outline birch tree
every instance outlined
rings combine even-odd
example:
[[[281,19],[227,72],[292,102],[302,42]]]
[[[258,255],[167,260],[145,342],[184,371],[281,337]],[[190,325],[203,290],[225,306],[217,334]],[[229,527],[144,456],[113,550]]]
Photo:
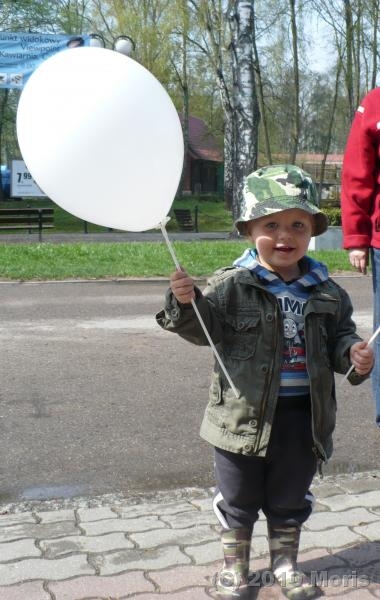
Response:
[[[259,111],[255,85],[253,48],[254,32],[254,1],[238,0],[226,3],[215,0],[190,0],[190,4],[205,34],[203,38],[192,40],[207,56],[213,68],[219,87],[224,116],[224,189],[226,204],[232,210],[233,218],[237,218],[240,210],[244,177],[257,166]]]
[[[229,19],[231,35],[230,49],[232,70],[232,145],[233,179],[232,212],[234,219],[239,216],[243,190],[244,177],[257,167],[258,141],[258,130],[260,117],[255,83],[253,50],[254,46],[254,1],[237,0],[229,14]]]

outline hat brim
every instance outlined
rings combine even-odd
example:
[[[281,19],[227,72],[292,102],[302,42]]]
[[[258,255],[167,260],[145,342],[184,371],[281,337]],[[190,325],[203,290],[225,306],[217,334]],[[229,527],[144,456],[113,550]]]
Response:
[[[258,205],[253,207],[248,217],[243,220],[238,218],[235,222],[235,226],[241,235],[246,235],[246,226],[248,222],[276,213],[292,209],[299,209],[305,211],[313,217],[314,224],[313,231],[313,236],[318,236],[324,233],[328,227],[328,220],[325,214],[318,208],[314,205],[302,199],[296,197],[292,198],[288,196],[286,199],[286,206],[284,208],[283,199],[271,199],[271,201],[265,203],[265,210],[258,202]]]

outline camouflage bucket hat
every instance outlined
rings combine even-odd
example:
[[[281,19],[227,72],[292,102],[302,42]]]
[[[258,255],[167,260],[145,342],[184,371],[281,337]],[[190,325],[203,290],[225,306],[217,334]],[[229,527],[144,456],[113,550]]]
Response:
[[[235,222],[235,226],[243,236],[246,232],[246,223],[264,216],[290,209],[297,208],[313,215],[314,223],[313,235],[317,236],[325,232],[328,226],[326,215],[317,207],[317,194],[315,186],[310,175],[295,165],[282,164],[263,167],[253,172],[245,179],[243,193],[244,198],[242,204],[240,216]]]

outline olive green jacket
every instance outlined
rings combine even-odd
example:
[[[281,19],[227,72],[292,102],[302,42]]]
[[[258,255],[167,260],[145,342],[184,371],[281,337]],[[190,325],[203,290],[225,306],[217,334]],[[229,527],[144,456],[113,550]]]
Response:
[[[283,344],[283,332],[282,315],[276,297],[263,286],[255,273],[245,268],[233,267],[219,270],[210,280],[203,294],[196,287],[196,305],[231,379],[238,391],[240,398],[236,397],[216,360],[213,370],[208,403],[201,428],[201,437],[215,446],[231,452],[246,455],[266,456],[280,385]],[[353,343],[361,340],[352,319],[352,306],[348,293],[329,278],[311,288],[310,296],[305,306],[305,337],[307,366],[310,382],[314,451],[320,460],[326,461],[332,453],[332,433],[335,427],[336,407],[334,372],[345,374],[350,367],[349,350]],[[165,309],[156,315],[157,321],[163,329],[174,332],[194,344],[207,345],[208,341],[191,305],[180,305],[168,289]],[[358,384],[367,378],[352,371],[349,379],[352,384]]]

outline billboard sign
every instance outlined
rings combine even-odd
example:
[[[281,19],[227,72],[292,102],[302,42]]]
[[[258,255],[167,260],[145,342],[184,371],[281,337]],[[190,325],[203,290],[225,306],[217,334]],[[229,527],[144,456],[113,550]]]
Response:
[[[46,197],[46,194],[39,188],[25,164],[24,160],[12,160],[11,165],[11,197]]]
[[[59,51],[65,50],[69,48],[74,48],[78,46],[89,45],[91,35],[85,34],[78,36],[63,34],[40,34],[16,32],[16,33],[4,31],[0,33],[0,89],[22,89],[27,80],[40,63]]]

